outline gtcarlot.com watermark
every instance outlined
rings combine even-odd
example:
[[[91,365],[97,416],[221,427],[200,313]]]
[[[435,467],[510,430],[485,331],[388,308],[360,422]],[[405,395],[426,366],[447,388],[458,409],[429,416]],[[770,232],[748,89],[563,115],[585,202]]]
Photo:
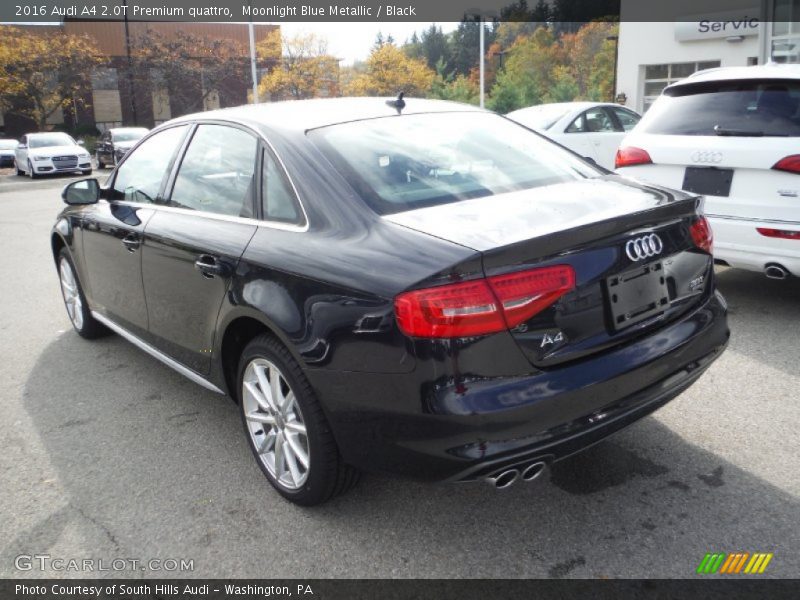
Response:
[[[79,558],[55,557],[48,554],[21,554],[15,557],[14,564],[15,568],[20,571],[67,572],[78,572],[82,573],[101,572],[147,571],[186,572],[194,571],[194,560],[181,558],[153,558],[149,559],[127,558]]]

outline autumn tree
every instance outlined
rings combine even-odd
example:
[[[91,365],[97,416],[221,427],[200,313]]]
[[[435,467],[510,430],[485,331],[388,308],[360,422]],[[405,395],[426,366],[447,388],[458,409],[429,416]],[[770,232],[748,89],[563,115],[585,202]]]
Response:
[[[506,112],[546,101],[547,92],[554,84],[554,68],[558,65],[563,65],[565,61],[563,50],[550,30],[542,27],[536,30],[532,35],[519,37],[507,53],[503,68],[498,74],[496,82],[492,89],[489,106],[499,112]]]
[[[0,27],[0,110],[32,119],[40,129],[45,129],[47,120],[60,109],[72,110],[85,104],[84,98],[90,87],[92,70],[103,62],[92,39],[87,36],[71,35],[59,30],[33,34],[13,27]]]
[[[607,22],[593,22],[585,25],[576,33],[562,35],[561,43],[565,53],[569,58],[569,71],[578,89],[576,96],[586,100],[603,101],[612,99],[613,93],[614,43],[609,37],[618,35],[618,24]]]
[[[179,31],[167,37],[152,29],[133,39],[132,52],[134,76],[137,84],[146,88],[162,88],[168,93],[172,117],[201,110],[212,93],[217,95],[222,106],[239,100],[237,88],[233,83],[247,80],[249,76],[249,63],[247,51],[241,44],[229,39],[201,36],[183,31]]]
[[[280,30],[273,30],[258,47],[259,58],[266,59],[275,56],[275,48],[278,47],[278,58],[276,66],[262,79],[259,88],[260,94],[268,94],[274,99],[300,99],[339,95],[338,59],[329,54],[326,38],[310,33],[280,38]]]
[[[408,95],[427,96],[436,75],[422,60],[410,58],[398,47],[390,43],[384,43],[383,45],[374,47],[364,65],[354,72],[344,91],[350,95],[360,96],[369,95],[394,95],[403,90]]]

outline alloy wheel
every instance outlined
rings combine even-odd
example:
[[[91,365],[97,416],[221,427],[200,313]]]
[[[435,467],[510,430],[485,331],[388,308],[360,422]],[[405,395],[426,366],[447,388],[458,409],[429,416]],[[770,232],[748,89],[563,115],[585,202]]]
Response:
[[[274,363],[262,358],[255,358],[248,363],[242,378],[242,400],[247,429],[261,462],[277,484],[289,490],[296,490],[302,487],[308,478],[310,467],[310,447],[304,419],[294,393],[284,375]]]
[[[70,264],[65,258],[61,258],[59,267],[61,288],[69,318],[77,330],[81,330],[83,326],[83,307],[81,297],[76,278]]]

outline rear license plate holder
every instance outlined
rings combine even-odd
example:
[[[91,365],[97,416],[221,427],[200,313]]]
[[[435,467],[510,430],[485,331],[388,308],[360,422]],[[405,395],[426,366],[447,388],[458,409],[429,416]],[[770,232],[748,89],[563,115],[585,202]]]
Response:
[[[669,294],[662,262],[654,262],[640,266],[608,278],[605,281],[613,327],[617,331],[628,327],[663,312],[670,305]]]
[[[694,193],[722,197],[728,197],[730,193],[734,170],[712,167],[686,167],[682,188],[683,190]]]

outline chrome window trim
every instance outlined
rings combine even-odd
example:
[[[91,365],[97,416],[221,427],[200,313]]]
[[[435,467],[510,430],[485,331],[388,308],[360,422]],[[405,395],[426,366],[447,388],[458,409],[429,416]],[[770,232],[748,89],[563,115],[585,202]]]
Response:
[[[135,208],[145,208],[157,211],[162,211],[170,213],[190,215],[221,221],[255,226],[292,232],[302,233],[308,231],[309,227],[307,222],[302,226],[294,224],[271,220],[263,220],[252,218],[232,216],[178,207],[174,207],[150,203],[140,203],[121,200],[116,200],[112,201],[104,200],[105,202]]]
[[[90,311],[92,316],[98,321],[145,352],[194,382],[209,390],[224,395],[227,394],[218,387],[194,371],[168,356],[162,352],[111,320],[95,311]]]

